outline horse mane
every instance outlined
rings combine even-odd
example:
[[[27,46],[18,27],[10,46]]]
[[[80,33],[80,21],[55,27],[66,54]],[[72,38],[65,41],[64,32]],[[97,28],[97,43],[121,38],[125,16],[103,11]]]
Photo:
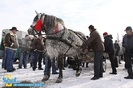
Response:
[[[64,21],[60,18],[55,17],[57,16],[49,15],[45,15],[45,19],[44,22],[46,26],[47,31],[48,30],[51,30],[55,28],[56,22],[58,22],[64,26]]]
[[[61,23],[64,27],[65,26],[64,23],[64,21],[60,18],[56,18],[57,22]]]

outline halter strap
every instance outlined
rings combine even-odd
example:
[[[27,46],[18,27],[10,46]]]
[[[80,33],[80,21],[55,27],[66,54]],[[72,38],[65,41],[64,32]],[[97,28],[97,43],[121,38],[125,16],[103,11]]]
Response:
[[[58,22],[55,27],[54,32],[57,33],[59,31],[58,26]]]

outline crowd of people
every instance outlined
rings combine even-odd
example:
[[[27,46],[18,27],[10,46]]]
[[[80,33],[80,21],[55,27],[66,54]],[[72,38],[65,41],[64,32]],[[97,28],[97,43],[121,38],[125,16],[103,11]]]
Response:
[[[83,44],[81,48],[82,48],[83,52],[88,46],[88,49],[92,49],[94,52],[94,77],[90,79],[92,80],[96,80],[102,77],[103,77],[103,69],[102,71],[103,67],[102,65],[103,59],[103,52],[107,53],[109,55],[109,59],[111,63],[112,72],[110,74],[116,75],[117,73],[118,62],[121,64],[120,59],[118,61],[118,52],[120,51],[120,47],[117,40],[116,40],[114,44],[113,45],[113,40],[112,40],[113,38],[111,34],[110,36],[107,32],[103,33],[104,41],[104,43],[102,40],[100,35],[97,31],[93,25],[90,25],[88,29],[89,29],[90,33],[90,36],[87,41]],[[133,51],[133,44],[132,46],[133,40],[133,35],[132,28],[129,26],[125,29],[126,33],[123,38],[122,46],[125,50],[124,51],[125,69],[126,67],[128,74],[128,76],[123,78],[127,79],[133,79],[132,63]]]
[[[6,72],[12,72],[16,70],[13,66],[14,61],[14,57],[17,49],[19,48],[20,49],[20,53],[18,67],[17,69],[22,69],[22,67],[25,69],[27,69],[27,64],[30,63],[30,67],[32,67],[33,71],[35,71],[37,67],[39,71],[40,70],[43,70],[42,66],[42,62],[46,64],[45,65],[44,74],[47,70],[48,64],[47,64],[49,60],[49,58],[47,54],[46,55],[44,40],[45,40],[43,36],[40,33],[37,38],[36,36],[32,38],[29,37],[29,35],[25,35],[25,38],[22,38],[18,43],[17,34],[16,36],[17,31],[18,31],[16,27],[12,27],[12,29],[10,29],[10,33],[5,34],[3,31],[2,43],[1,41],[2,50],[5,52],[3,52],[2,67],[4,69],[8,71]],[[55,57],[52,63],[52,74],[57,74],[59,73],[55,70],[57,69],[55,63],[56,65],[55,60],[56,59]],[[38,62],[38,67],[37,65]]]
[[[106,32],[103,33],[104,41],[103,43],[101,36],[100,35],[93,25],[90,25],[88,28],[90,32],[90,37],[88,37],[87,41],[81,46],[81,50],[83,51],[88,48],[88,52],[91,48],[93,50],[94,54],[94,77],[90,80],[96,80],[102,77],[103,77],[103,53],[107,53],[109,55],[109,59],[111,64],[112,72],[109,74],[116,75],[117,73],[117,68],[121,62],[121,58],[125,60],[125,68],[127,69],[128,75],[125,79],[133,79],[132,63],[133,51],[133,34],[132,29],[130,26],[125,29],[126,33],[123,38],[122,46],[124,49],[123,51],[124,53],[120,55],[119,53],[121,48],[120,47],[120,42],[116,40],[115,39],[115,43],[113,43],[113,38],[111,34],[109,34]],[[31,39],[29,36],[30,35],[25,35],[25,38],[22,38],[20,42],[19,43],[16,35],[17,31],[18,31],[16,27],[12,27],[10,30],[10,33],[5,34],[4,32],[3,35],[1,45],[4,52],[3,55],[2,64],[2,68],[6,70],[8,71],[6,72],[12,72],[16,70],[13,66],[14,57],[17,49],[20,48],[20,55],[19,60],[18,69],[22,69],[23,66],[25,70],[26,68],[27,70],[27,64],[30,63],[30,66],[33,70],[34,71],[38,68],[38,70],[43,70],[42,66],[42,62],[45,64],[44,73],[45,74],[49,72],[48,69],[49,56],[47,54],[45,44],[45,38],[40,34]],[[55,57],[54,56],[52,63],[52,74],[57,74],[59,73],[55,70],[59,69],[56,67],[58,67],[56,63],[57,58]],[[69,61],[70,60],[70,56],[67,60],[71,63],[73,63],[68,67],[73,67],[71,68],[76,69],[75,66],[71,65],[74,63],[71,61]],[[62,65],[66,66],[66,59],[64,59],[64,64]],[[86,62],[86,67],[88,67],[88,63],[90,62]],[[84,64],[83,62],[83,66],[84,68]],[[37,65],[38,62],[38,66]]]

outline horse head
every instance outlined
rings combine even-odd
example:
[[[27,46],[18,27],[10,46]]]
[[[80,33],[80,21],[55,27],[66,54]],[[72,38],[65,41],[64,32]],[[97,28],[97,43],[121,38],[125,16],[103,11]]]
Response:
[[[33,18],[33,22],[28,30],[28,33],[32,35],[35,35],[35,33],[40,34],[42,30],[43,25],[45,16],[45,14],[39,13],[38,14],[36,10],[35,13],[36,11],[36,15],[34,19]]]
[[[41,33],[41,31],[46,33],[47,34],[51,34],[59,31],[60,30],[64,29],[64,23],[62,19],[56,17],[51,15],[47,15],[43,13],[38,13],[35,11],[37,15],[35,17],[33,20],[33,22],[30,27],[31,27],[28,31],[28,33],[34,35],[36,31],[37,34]]]

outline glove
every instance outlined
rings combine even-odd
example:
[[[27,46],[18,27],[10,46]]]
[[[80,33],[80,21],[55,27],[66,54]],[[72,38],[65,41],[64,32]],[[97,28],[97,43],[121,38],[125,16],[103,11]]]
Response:
[[[36,51],[37,51],[37,49],[33,50]]]
[[[13,42],[11,45],[11,48],[14,44]]]

